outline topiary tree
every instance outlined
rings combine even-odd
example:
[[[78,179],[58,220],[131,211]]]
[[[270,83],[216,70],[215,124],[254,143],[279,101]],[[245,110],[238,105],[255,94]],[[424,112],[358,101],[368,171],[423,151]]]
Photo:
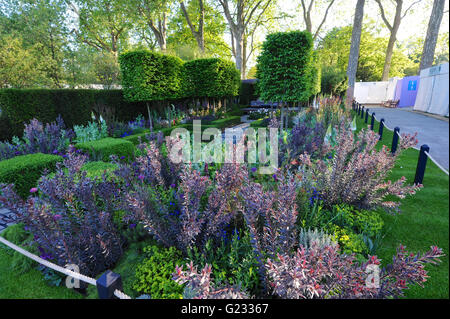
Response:
[[[225,105],[228,98],[238,95],[240,82],[240,74],[233,62],[217,58],[204,58],[186,62],[183,67],[183,96],[197,101],[203,98],[208,110],[211,103],[217,100],[219,106]]]
[[[147,102],[147,106],[150,124],[152,126],[149,106],[149,102],[154,101],[163,101],[175,99],[182,97],[181,93],[182,81],[182,74],[183,62],[180,58],[146,50],[133,50],[120,55],[119,59],[122,78],[122,85],[124,98],[128,101],[133,102]]]
[[[280,102],[282,107],[281,126],[283,128],[284,106],[287,102],[304,102],[308,100],[311,95],[312,83],[311,69],[313,61],[313,40],[311,34],[306,31],[294,31],[290,32],[280,32],[267,35],[262,47],[262,51],[257,60],[257,76],[259,80],[258,85],[261,99],[266,102]]]

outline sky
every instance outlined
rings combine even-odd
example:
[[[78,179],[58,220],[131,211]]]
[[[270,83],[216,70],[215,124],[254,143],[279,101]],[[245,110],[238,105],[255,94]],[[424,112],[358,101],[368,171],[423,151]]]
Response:
[[[425,36],[429,17],[432,7],[432,0],[422,0],[413,6],[401,23],[397,38],[401,42],[406,41],[413,36]],[[353,16],[356,4],[356,0],[336,0],[324,25],[324,30],[328,30],[334,27],[345,26],[353,23]],[[382,35],[389,35],[387,28],[385,27],[380,15],[378,5],[374,0],[366,0],[364,11],[365,15],[365,20],[369,19],[373,19],[381,30]],[[279,5],[281,10],[291,13],[296,18],[286,21],[286,25],[294,25],[298,28],[300,21],[302,24],[301,17],[302,12],[299,6],[300,0],[291,1],[287,0],[280,0]],[[447,11],[444,15],[440,30],[443,32],[449,29],[449,15]],[[385,9],[387,17],[393,17],[394,13],[394,8],[392,5]],[[405,0],[403,6],[404,10],[418,0]],[[321,11],[320,8],[314,12],[321,14],[315,20],[319,21],[324,12],[324,6]],[[446,0],[445,9],[444,11],[449,9],[449,0]],[[384,0],[383,3],[389,4],[391,1]],[[316,22],[315,27],[319,23]],[[314,20],[313,21],[313,29],[314,27]]]
[[[432,7],[433,0],[404,0],[403,10],[415,3],[402,20],[397,35],[397,44],[406,44],[410,40],[419,37],[425,38],[427,29],[428,22]],[[300,0],[278,0],[279,11],[289,14],[292,17],[280,21],[276,27],[269,30],[262,30],[259,36],[259,41],[263,41],[265,36],[268,32],[297,30],[306,28],[303,21],[301,4]],[[354,12],[356,4],[356,0],[335,0],[335,1],[320,32],[319,37],[323,36],[334,27],[340,27],[354,24],[353,23]],[[389,31],[385,25],[381,17],[378,5],[374,0],[366,0],[364,11],[364,18],[363,23],[372,20],[375,24],[375,28],[379,33],[380,36],[389,37]],[[322,5],[313,9],[312,21],[314,30],[320,22],[327,7]],[[383,0],[383,3],[389,5],[385,8],[385,12],[390,22],[392,20],[395,12],[395,8],[392,4],[393,1]],[[449,28],[449,12],[444,14],[439,33],[448,32]],[[248,64],[251,68],[256,62],[256,55],[254,55]],[[446,0],[444,12],[449,10],[449,0]],[[325,2],[325,0],[316,0],[315,4]]]

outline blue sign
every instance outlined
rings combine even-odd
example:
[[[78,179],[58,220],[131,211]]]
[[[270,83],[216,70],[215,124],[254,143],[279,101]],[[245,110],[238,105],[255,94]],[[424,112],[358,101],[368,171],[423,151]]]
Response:
[[[408,82],[408,91],[415,91],[417,86],[417,80],[412,80]]]

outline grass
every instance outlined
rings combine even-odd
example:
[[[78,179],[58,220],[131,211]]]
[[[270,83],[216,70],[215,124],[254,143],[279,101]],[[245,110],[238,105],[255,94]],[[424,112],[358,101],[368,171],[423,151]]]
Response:
[[[0,251],[0,299],[64,299],[78,299],[83,297],[81,295],[63,286],[57,287],[47,285],[41,272],[35,269],[32,269],[25,273],[12,272],[10,268],[12,261],[12,256],[8,250],[1,244]]]
[[[429,277],[423,288],[417,285],[406,291],[406,298],[449,298],[449,177],[436,166],[432,161],[428,159],[423,182],[424,187],[414,195],[401,200],[401,213],[394,216],[381,211],[386,227],[386,236],[377,252],[378,257],[382,258],[384,263],[392,262],[392,257],[400,243],[406,246],[409,251],[427,251],[433,244],[443,249],[446,256],[442,258],[442,263],[438,265],[426,265]],[[414,149],[408,149],[400,155],[394,168],[388,178],[395,181],[405,175],[408,182],[413,182],[418,159],[419,151]],[[393,132],[384,128],[383,137],[378,146],[387,145],[390,149],[392,141]],[[363,119],[357,118],[358,130],[366,126]],[[379,123],[375,121],[374,130],[378,133]]]

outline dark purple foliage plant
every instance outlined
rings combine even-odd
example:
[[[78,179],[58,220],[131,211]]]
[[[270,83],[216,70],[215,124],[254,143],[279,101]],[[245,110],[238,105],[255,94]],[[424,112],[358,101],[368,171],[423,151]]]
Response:
[[[290,255],[280,254],[274,259],[268,259],[266,265],[273,294],[283,299],[311,299],[315,298],[338,299],[382,299],[400,297],[404,295],[404,290],[408,289],[408,285],[417,284],[421,285],[427,280],[427,272],[424,268],[425,264],[436,264],[443,255],[442,250],[433,246],[429,251],[423,254],[408,253],[403,245],[399,247],[392,263],[384,268],[381,268],[380,263],[376,256],[369,257],[367,262],[361,264],[357,262],[354,255],[341,254],[338,246],[322,246],[314,244],[308,250],[301,246],[296,253]]]
[[[68,264],[74,264],[78,266],[82,274],[89,276],[95,276],[114,265],[122,254],[122,245],[120,237],[112,218],[116,210],[116,203],[121,201],[121,196],[114,182],[105,175],[101,178],[91,179],[86,176],[86,172],[81,171],[81,167],[85,163],[86,157],[70,151],[63,163],[59,163],[54,177],[43,176],[39,182],[37,189],[32,189],[33,195],[26,200],[22,200],[14,191],[11,185],[2,185],[0,193],[0,202],[17,216],[19,222],[23,222],[25,226],[34,236],[34,240],[45,258],[61,266]]]
[[[8,142],[0,142],[0,160],[11,158],[16,156],[35,153],[54,154],[64,154],[73,138],[75,137],[73,130],[66,128],[61,116],[58,116],[55,122],[43,124],[36,119],[32,119],[29,124],[25,124],[24,132],[22,140],[15,137],[12,144]]]

